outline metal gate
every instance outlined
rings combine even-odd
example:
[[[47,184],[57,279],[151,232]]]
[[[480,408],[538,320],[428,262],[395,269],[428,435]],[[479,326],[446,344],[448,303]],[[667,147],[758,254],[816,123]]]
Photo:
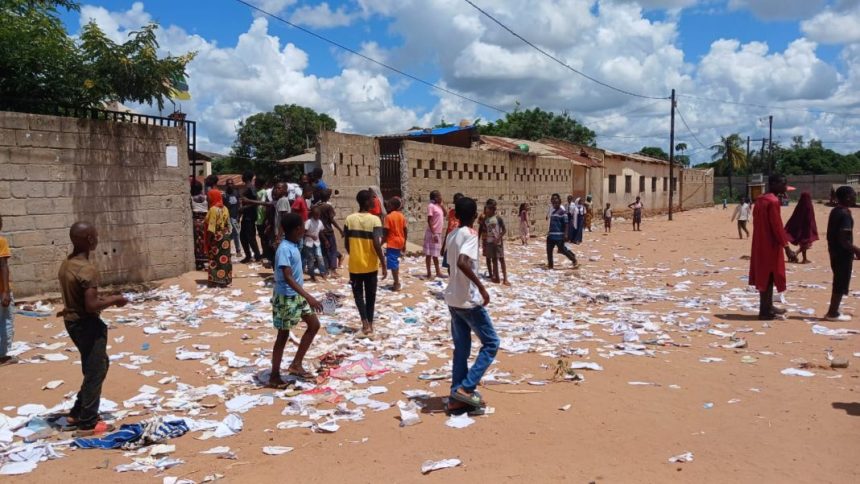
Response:
[[[395,196],[402,197],[401,176],[402,148],[402,143],[400,139],[389,139],[381,138],[379,142],[380,155],[379,166],[380,190],[384,199],[388,199]]]

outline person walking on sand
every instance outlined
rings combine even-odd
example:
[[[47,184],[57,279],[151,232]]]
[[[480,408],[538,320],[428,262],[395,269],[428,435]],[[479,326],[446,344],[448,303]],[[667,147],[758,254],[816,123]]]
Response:
[[[486,403],[476,389],[483,376],[495,358],[501,341],[496,333],[486,307],[490,302],[490,296],[477,275],[479,258],[477,233],[472,227],[477,216],[477,203],[472,198],[462,197],[454,204],[461,227],[447,236],[448,262],[452,272],[444,295],[451,317],[451,334],[454,346],[452,362],[452,380],[447,410],[451,412],[465,411],[474,414],[480,414]],[[467,367],[471,349],[471,332],[477,335],[482,345],[472,367]]]
[[[274,284],[272,302],[273,325],[277,332],[272,354],[272,367],[267,387],[277,389],[285,389],[288,385],[282,381],[280,374],[283,353],[292,328],[304,321],[307,328],[300,341],[292,362],[288,369],[288,375],[303,380],[310,380],[315,376],[303,368],[303,360],[320,327],[320,323],[316,313],[322,312],[322,304],[303,289],[303,265],[300,253],[299,244],[304,234],[304,229],[301,216],[297,213],[286,213],[279,219],[284,237],[279,244],[275,254],[274,271]]]
[[[801,263],[806,264],[810,262],[807,257],[807,252],[812,246],[813,242],[819,240],[815,215],[811,194],[808,192],[803,192],[792,215],[789,219],[785,226],[786,233],[791,244],[798,246],[798,251],[802,258]]]
[[[828,220],[827,237],[828,248],[833,276],[833,285],[830,306],[824,318],[829,321],[844,321],[851,320],[850,316],[840,314],[839,309],[843,296],[848,295],[854,260],[860,260],[860,247],[853,245],[853,235],[854,221],[849,207],[856,206],[856,192],[851,186],[841,186],[836,191],[835,195],[838,205],[832,209]]]
[[[786,290],[786,278],[784,253],[791,261],[796,260],[796,255],[790,248],[780,214],[780,203],[777,195],[785,192],[787,185],[785,175],[773,174],[768,179],[769,191],[756,200],[753,215],[756,221],[753,229],[749,277],[748,283],[760,292],[759,320],[770,320],[785,313],[785,309],[775,307],[773,303],[774,286],[780,293]]]
[[[427,279],[432,279],[431,266],[431,260],[435,269],[436,277],[441,278],[442,276],[439,263],[439,258],[441,254],[442,238],[442,233],[444,225],[444,212],[441,206],[441,195],[439,191],[435,190],[430,193],[430,197],[427,214],[427,227],[425,234],[423,248],[425,254],[426,274]]]
[[[80,354],[83,376],[83,381],[72,408],[66,418],[68,429],[77,429],[73,437],[87,437],[115,430],[112,426],[99,420],[99,409],[103,383],[109,368],[109,359],[107,353],[107,327],[100,317],[101,311],[110,307],[124,307],[128,301],[124,296],[99,296],[98,291],[100,284],[100,273],[90,259],[90,253],[96,249],[98,244],[98,234],[94,226],[85,222],[77,222],[71,226],[69,234],[73,247],[72,253],[62,262],[58,274],[64,307],[61,313],[66,331]],[[222,193],[216,189],[211,189],[209,193]]]
[[[530,237],[530,226],[529,213],[530,209],[528,203],[522,203],[519,207],[519,228],[520,238],[523,245],[528,245],[528,241]]]
[[[546,249],[549,269],[554,269],[553,253],[556,249],[571,261],[576,268],[578,266],[575,254],[568,249],[565,244],[566,239],[565,232],[568,225],[568,211],[561,207],[561,199],[559,194],[555,193],[551,197],[552,206],[548,214],[549,225],[546,243]]]
[[[571,217],[575,219],[575,228],[572,235],[571,240],[572,243],[578,245],[582,243],[583,239],[585,224],[585,207],[581,202],[581,198],[577,198],[574,202],[574,209],[571,214]]]
[[[205,240],[206,236],[205,223],[205,219],[209,208],[206,195],[203,193],[204,187],[200,182],[195,180],[191,186],[191,203],[193,226],[193,236],[195,255],[195,265],[197,270],[205,270],[208,266],[208,256],[205,249]]]
[[[373,334],[373,326],[380,262],[385,260],[382,249],[382,240],[383,232],[382,223],[378,217],[369,213],[372,206],[372,192],[368,190],[362,190],[357,193],[356,199],[359,206],[359,212],[349,215],[346,219],[344,225],[344,245],[349,256],[348,260],[350,281],[355,301],[361,320],[363,334]],[[383,280],[387,277],[387,269],[384,263],[381,267]]]
[[[218,286],[222,287],[229,286],[232,281],[232,268],[230,240],[232,228],[230,221],[228,208],[224,207],[221,190],[213,189],[208,192],[209,210],[205,219],[206,239],[206,250],[208,257],[208,282],[210,286]]]
[[[455,208],[457,200],[463,196],[463,194],[458,192],[453,195],[453,204],[447,214],[447,226],[442,242],[442,247],[441,251],[442,257],[442,266],[450,271],[450,267],[448,266],[446,254],[447,246],[447,236],[451,233],[459,228],[459,221],[457,218]]]
[[[642,214],[644,206],[641,201],[641,197],[637,196],[634,202],[628,205],[628,209],[629,208],[633,210],[633,223],[632,221],[634,231],[641,231],[641,226]]]
[[[749,239],[750,234],[747,228],[747,225],[752,213],[752,209],[749,198],[745,197],[742,202],[743,203],[738,204],[732,216],[732,221],[737,220],[737,226],[739,238],[743,240],[743,233],[745,233]]]

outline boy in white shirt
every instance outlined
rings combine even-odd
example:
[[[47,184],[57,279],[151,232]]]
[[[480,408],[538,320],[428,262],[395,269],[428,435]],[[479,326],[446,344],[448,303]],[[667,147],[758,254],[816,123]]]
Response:
[[[447,253],[446,257],[450,268],[449,282],[445,292],[445,299],[452,317],[451,331],[454,343],[451,392],[447,409],[452,412],[466,410],[472,413],[479,412],[487,405],[476,390],[481,379],[493,361],[498,350],[500,342],[485,306],[489,304],[490,297],[477,275],[478,269],[478,234],[472,227],[478,215],[476,201],[467,197],[462,197],[455,203],[455,211],[460,223],[459,228],[449,234],[446,241]],[[482,344],[477,357],[472,367],[468,369],[468,361],[471,350],[471,331],[476,333]]]
[[[315,265],[319,272],[321,277],[326,278],[326,266],[322,254],[320,238],[320,233],[323,228],[323,223],[320,217],[320,207],[316,206],[311,209],[309,218],[305,223],[305,230],[303,252],[303,259],[306,265],[306,272],[310,275],[311,281],[316,282]]]

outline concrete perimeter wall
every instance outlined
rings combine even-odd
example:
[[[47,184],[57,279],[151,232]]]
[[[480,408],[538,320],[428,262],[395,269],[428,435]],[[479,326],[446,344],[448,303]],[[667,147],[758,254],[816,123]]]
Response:
[[[830,174],[826,175],[787,175],[788,184],[798,189],[788,195],[793,199],[798,199],[800,195],[803,191],[809,191],[812,195],[814,199],[823,200],[829,200],[830,196],[830,191],[833,184],[845,183],[846,179],[846,175],[842,174]],[[747,176],[732,176],[733,196],[737,197],[747,193]],[[714,186],[714,192],[715,196],[719,195],[724,187],[728,187],[728,177],[715,177]]]
[[[176,276],[194,268],[193,243],[189,197],[186,137],[182,129],[133,124],[6,112],[0,112],[0,213],[3,217],[3,235],[8,237],[12,250],[11,269],[14,291],[17,297],[58,292],[57,270],[71,249],[68,233],[71,224],[81,219],[94,223],[99,231],[99,247],[94,255],[105,285],[143,282]],[[177,146],[178,167],[167,167],[165,150],[168,145]]]
[[[426,218],[429,193],[434,190],[440,190],[446,208],[451,207],[454,194],[458,192],[478,200],[479,212],[488,198],[494,198],[498,203],[498,212],[506,222],[509,236],[518,237],[518,208],[521,203],[528,202],[532,209],[532,234],[545,235],[547,229],[546,210],[552,193],[568,194],[572,186],[572,166],[569,161],[538,157],[508,152],[475,150],[406,141],[404,147],[408,184],[405,194],[405,213],[409,222],[409,239],[421,245],[427,224]]]
[[[683,171],[682,182],[680,187],[682,200],[682,209],[690,209],[713,206],[714,202],[714,182],[713,169],[705,170],[686,168]]]

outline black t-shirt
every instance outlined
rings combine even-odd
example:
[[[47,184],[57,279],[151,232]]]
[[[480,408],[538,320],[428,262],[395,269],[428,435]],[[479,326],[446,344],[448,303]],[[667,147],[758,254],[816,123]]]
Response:
[[[240,203],[239,198],[239,192],[234,190],[232,193],[230,192],[225,193],[224,199],[224,203],[229,212],[231,219],[237,219],[239,214]]]
[[[838,206],[831,211],[828,222],[827,235],[828,249],[832,258],[842,258],[853,259],[853,252],[850,248],[844,248],[840,242],[843,236],[842,233],[847,230],[849,243],[853,244],[853,218],[849,208]]]
[[[256,220],[257,216],[257,205],[253,205],[247,204],[242,210],[243,217],[245,217],[252,220]],[[247,187],[241,192],[241,197],[256,201],[258,198],[256,193],[251,187]]]

